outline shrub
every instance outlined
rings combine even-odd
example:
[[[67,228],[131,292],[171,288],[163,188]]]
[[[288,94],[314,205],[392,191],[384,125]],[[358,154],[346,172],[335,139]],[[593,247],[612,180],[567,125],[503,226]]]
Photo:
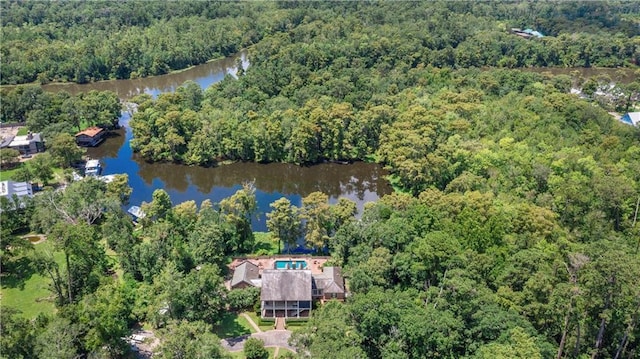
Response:
[[[244,354],[247,359],[267,359],[269,355],[268,351],[264,347],[264,343],[260,340],[256,338],[248,338],[244,345]]]
[[[243,289],[235,289],[230,291],[227,296],[227,303],[232,310],[244,310],[252,308],[257,301],[258,304],[258,313],[260,309],[258,300],[260,292],[260,288],[252,287]]]

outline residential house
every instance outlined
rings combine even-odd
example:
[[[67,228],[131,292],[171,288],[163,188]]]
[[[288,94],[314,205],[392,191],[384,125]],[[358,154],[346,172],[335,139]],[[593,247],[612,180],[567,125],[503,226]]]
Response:
[[[630,112],[623,115],[619,120],[627,124],[635,126],[640,126],[640,112]]]
[[[329,300],[331,299],[344,300],[346,292],[344,283],[344,279],[342,276],[340,267],[324,267],[322,274],[313,275],[313,292],[312,290],[313,299],[319,299],[323,301]]]
[[[15,136],[7,136],[9,137],[4,137],[0,138],[0,149],[3,148],[8,148]]]
[[[312,276],[310,270],[295,270],[269,269],[263,271],[262,276],[261,297],[261,318],[306,318],[310,317],[312,306]]]
[[[8,199],[12,201],[17,198],[18,203],[13,203],[13,209],[24,206],[25,197],[29,198],[33,197],[33,189],[31,184],[27,182],[1,181],[0,184],[0,196]]]
[[[76,143],[80,146],[89,147],[93,147],[97,145],[104,140],[105,134],[106,136],[107,131],[99,127],[94,126],[86,129],[80,132],[75,135]]]
[[[9,148],[17,150],[23,155],[32,154],[45,151],[44,141],[43,141],[40,133],[28,133],[27,135],[19,136],[15,136],[8,146]]]
[[[260,287],[261,285],[259,270],[259,267],[251,262],[245,261],[237,266],[234,271],[233,276],[231,280],[230,285],[232,289],[244,288],[252,286],[256,287]]]
[[[133,205],[135,206],[130,207],[127,212],[131,215],[134,222],[138,222],[141,219],[145,218],[146,216],[145,212],[140,208],[142,207],[137,206]]]

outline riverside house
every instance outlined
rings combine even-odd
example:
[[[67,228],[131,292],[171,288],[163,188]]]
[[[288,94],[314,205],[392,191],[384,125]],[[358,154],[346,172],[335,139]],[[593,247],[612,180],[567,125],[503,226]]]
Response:
[[[9,148],[17,150],[23,155],[33,154],[44,151],[45,147],[40,133],[28,133],[27,135],[15,136],[8,146]]]
[[[96,146],[103,141],[106,134],[106,131],[102,128],[94,126],[86,129],[80,132],[75,135],[76,143],[80,146],[88,147],[92,147]]]
[[[284,318],[289,319],[304,319],[310,317],[313,301],[344,300],[347,294],[344,281],[340,267],[330,266],[323,266],[328,258],[308,257],[280,257],[250,259],[246,258],[236,260],[231,266],[233,274],[228,287],[232,289],[246,288],[251,286],[261,288],[261,318],[266,319]]]
[[[312,306],[312,276],[310,270],[292,270],[270,269],[262,272],[261,303],[261,318],[306,318],[310,317]]]

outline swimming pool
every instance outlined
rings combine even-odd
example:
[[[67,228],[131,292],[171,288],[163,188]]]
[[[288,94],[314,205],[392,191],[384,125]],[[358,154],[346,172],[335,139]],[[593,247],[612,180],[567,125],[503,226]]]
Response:
[[[306,269],[307,265],[306,261],[302,260],[276,260],[275,263],[275,269]]]

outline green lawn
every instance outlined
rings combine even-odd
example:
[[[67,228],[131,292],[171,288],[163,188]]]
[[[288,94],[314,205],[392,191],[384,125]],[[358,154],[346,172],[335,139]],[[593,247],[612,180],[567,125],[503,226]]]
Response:
[[[10,169],[4,169],[0,170],[0,181],[2,181],[11,180],[14,174],[22,165],[22,163],[14,168]]]
[[[286,329],[291,331],[294,332],[300,331],[306,328],[308,322],[306,321],[287,321],[286,324]]]
[[[50,279],[34,272],[27,259],[25,257],[20,275],[10,275],[2,278],[1,292],[2,302],[2,306],[9,306],[17,309],[21,311],[24,317],[29,318],[34,318],[40,313],[44,313],[49,314],[55,312],[55,307],[53,301],[54,294],[49,290]],[[62,253],[53,251],[53,246],[51,242],[46,241],[42,243],[34,245],[36,252],[45,253],[52,253],[56,261],[59,265],[63,264],[64,258]]]
[[[28,134],[28,129],[27,127],[23,127],[19,129],[16,135],[19,136],[23,136]]]
[[[274,329],[274,326],[275,322],[266,322],[263,324],[260,319],[254,312],[250,311],[249,312],[245,312],[256,324],[262,331],[266,331]]]
[[[220,324],[214,328],[215,334],[220,338],[229,338],[241,336],[246,334],[250,334],[255,331],[248,321],[237,313],[228,312],[224,314],[224,315]]]
[[[24,162],[19,164],[15,168],[9,169],[4,169],[0,170],[0,181],[12,180],[14,175],[16,171],[28,162]],[[49,186],[60,185],[64,180],[64,171],[62,168],[54,167],[53,170],[53,178],[48,184]]]

